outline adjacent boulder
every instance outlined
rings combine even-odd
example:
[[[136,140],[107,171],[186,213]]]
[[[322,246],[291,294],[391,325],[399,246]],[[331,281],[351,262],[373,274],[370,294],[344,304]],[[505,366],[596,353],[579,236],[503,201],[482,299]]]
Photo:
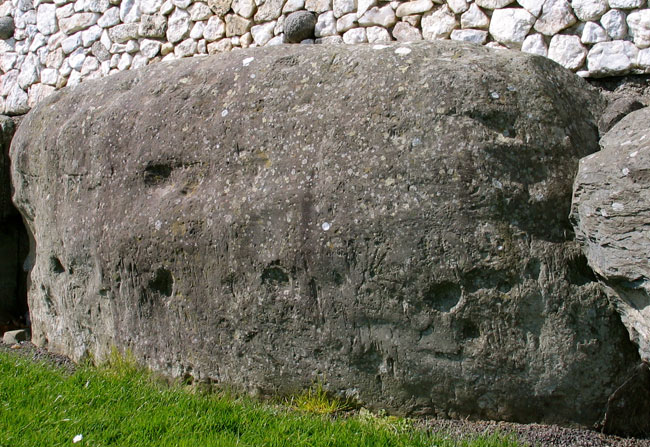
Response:
[[[631,112],[643,108],[644,106],[636,97],[624,96],[612,101],[607,107],[600,118],[598,124],[600,134],[606,134],[614,125]]]
[[[650,108],[644,108],[631,113],[617,123],[601,140],[602,150],[580,161],[580,168],[575,181],[572,214],[572,219],[577,238],[581,244],[591,267],[601,278],[606,290],[618,309],[632,339],[638,347],[641,358],[650,362],[650,275],[648,229],[650,221],[650,130],[647,124],[650,117]]]
[[[605,416],[599,428],[605,432],[641,437],[650,435],[650,364],[643,362],[636,366],[630,376],[609,398]]]
[[[328,390],[395,413],[590,424],[601,420],[608,398],[640,359],[616,313],[599,286],[574,240],[568,217],[577,160],[598,149],[596,122],[604,101],[579,78],[544,58],[453,42],[421,42],[408,45],[266,47],[156,65],[81,84],[52,94],[31,111],[12,142],[14,198],[35,238],[30,295],[33,342],[79,359],[88,354],[100,359],[114,347],[132,350],[144,364],[168,374],[224,383],[261,393],[295,391],[321,380]]]

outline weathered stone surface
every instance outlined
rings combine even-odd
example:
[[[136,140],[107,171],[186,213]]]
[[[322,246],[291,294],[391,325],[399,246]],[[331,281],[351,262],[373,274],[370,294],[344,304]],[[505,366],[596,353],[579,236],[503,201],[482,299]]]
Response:
[[[140,9],[143,14],[155,14],[159,12],[163,3],[163,0],[141,0],[140,5]]]
[[[197,49],[197,41],[193,39],[189,38],[176,45],[174,51],[174,55],[178,58],[187,57],[191,56],[196,53]],[[130,63],[133,61],[131,59]]]
[[[487,41],[488,32],[481,30],[466,29],[464,30],[453,30],[450,36],[451,40],[464,41],[470,42],[481,45]]]
[[[577,19],[573,14],[571,6],[566,0],[545,0],[542,9],[541,13],[534,26],[535,30],[547,36],[553,36],[565,29],[576,23]]]
[[[274,20],[278,18],[282,14],[283,0],[266,0],[264,4],[259,7],[254,17],[256,22],[260,22]]]
[[[447,4],[451,11],[452,11],[456,14],[461,14],[467,11],[469,7],[469,4],[467,0],[447,0]]]
[[[274,37],[273,33],[276,23],[274,22],[269,22],[264,24],[251,27],[251,34],[255,42],[260,46],[264,45]]]
[[[357,16],[360,17],[364,15],[367,10],[377,5],[377,0],[357,0]]]
[[[167,30],[166,32],[167,40],[172,43],[176,43],[181,41],[189,35],[191,20],[188,12],[182,9],[176,8],[170,17],[167,24]]]
[[[433,8],[433,2],[430,0],[413,0],[415,1],[406,2],[399,5],[395,12],[396,16],[400,18],[406,16],[417,14],[421,14],[430,10]]]
[[[332,36],[337,34],[336,19],[332,10],[328,12],[321,14],[317,17],[316,23],[313,29],[313,36],[318,37]],[[304,40],[303,38],[298,41]],[[293,37],[292,40],[296,40]],[[312,37],[310,36],[305,38]]]
[[[284,32],[286,41],[292,43],[298,43],[306,39],[312,38],[314,35],[314,30],[317,20],[314,14],[308,11],[297,11],[290,14],[284,22]]]
[[[633,9],[642,7],[646,4],[646,0],[608,0],[609,5],[611,8],[624,9]]]
[[[261,48],[149,66],[54,93],[27,115],[11,145],[16,202],[35,237],[36,262],[31,274],[30,303],[34,342],[77,359],[90,352],[99,360],[114,346],[131,349],[147,365],[170,374],[194,376],[266,392],[286,392],[308,386],[320,377],[327,389],[391,411],[519,420],[593,422],[600,419],[608,396],[639,357],[616,313],[592,277],[571,235],[567,214],[577,159],[598,149],[595,122],[602,101],[582,80],[544,58],[447,41],[375,46],[303,45]]]
[[[203,38],[204,28],[205,30],[205,23],[203,22],[195,22],[189,34],[190,38],[197,40]]]
[[[312,12],[317,13],[323,13],[327,11],[332,11],[332,0],[305,0],[305,9]]]
[[[606,41],[609,39],[608,35],[604,29],[595,22],[587,22],[584,27],[581,38],[581,42],[585,44],[593,44]]]
[[[37,27],[39,31],[44,35],[50,35],[56,33],[58,29],[56,14],[56,5],[46,3],[39,5],[37,12]]]
[[[381,26],[387,28],[392,27],[397,22],[397,18],[391,6],[389,4],[382,7],[375,7],[371,8],[363,15],[358,18],[358,23],[363,26]]]
[[[481,7],[488,9],[499,9],[504,7],[512,3],[513,3],[514,0],[476,0],[476,4]]]
[[[583,65],[587,55],[587,50],[582,44],[579,36],[563,35],[554,35],[550,42],[548,52],[548,57],[568,69],[575,71]]]
[[[81,41],[83,46],[87,48],[92,46],[96,42],[100,39],[103,32],[102,28],[96,25],[95,25],[86,30],[81,32]]]
[[[207,0],[207,4],[211,9],[217,16],[222,17],[228,12],[229,12],[231,8],[232,0]]]
[[[222,19],[217,16],[213,16],[208,20],[207,24],[204,29],[204,37],[208,42],[212,42],[224,36],[225,32],[225,24]]]
[[[343,37],[343,42],[349,45],[359,44],[367,42],[367,37],[366,32],[364,28],[355,28],[347,31],[343,34],[342,39]],[[334,37],[333,35],[328,37]]]
[[[548,54],[548,49],[543,34],[536,33],[526,37],[521,47],[521,51],[531,54],[535,54],[546,57]]]
[[[472,3],[469,8],[466,12],[462,14],[461,19],[461,24],[462,28],[468,28],[487,29],[490,23],[489,19],[485,13],[474,3]]]
[[[225,33],[227,37],[240,36],[244,34],[249,31],[253,23],[252,21],[244,18],[240,16],[233,14],[228,14],[225,18]]]
[[[192,21],[200,21],[209,19],[212,15],[212,12],[206,3],[200,2],[194,2],[188,9]],[[241,0],[233,3],[233,9],[238,14],[248,18],[253,14],[255,5],[253,0]],[[236,3],[238,10],[234,8]]]
[[[600,22],[611,38],[615,40],[621,40],[626,37],[628,30],[626,23],[626,14],[619,10],[611,10],[602,16]]]
[[[535,22],[535,17],[526,10],[518,8],[506,8],[494,11],[489,28],[489,32],[495,40],[508,46],[520,47],[529,31]]]
[[[634,97],[627,96],[618,98],[608,105],[598,121],[598,126],[600,134],[603,135],[609,131],[612,127],[628,114],[636,110],[639,110],[645,106]]]
[[[151,38],[161,38],[165,37],[167,30],[167,21],[165,17],[159,14],[150,15],[145,13],[141,18],[138,30],[138,35],[142,37]]]
[[[422,18],[421,24],[422,26],[422,34],[425,40],[430,40],[443,39],[448,38],[453,30],[458,27],[458,23],[454,14],[449,9],[446,4],[433,12],[425,14]]]
[[[592,269],[600,275],[610,297],[615,304],[630,334],[630,338],[637,344],[641,358],[647,362],[650,358],[650,310],[648,248],[646,226],[650,219],[650,190],[647,173],[650,165],[650,153],[649,149],[650,133],[647,124],[650,114],[649,107],[630,113],[601,138],[602,151],[581,160],[575,183],[571,216],[577,239],[580,243]]]
[[[286,14],[300,10],[304,8],[305,0],[287,0],[283,7],[283,8],[282,12]],[[353,3],[354,3],[354,0],[348,0]]]
[[[66,34],[71,34],[85,29],[97,23],[98,19],[100,15],[96,13],[78,13],[66,18],[59,19],[58,24],[61,30]]]
[[[356,9],[356,4],[355,0],[333,0],[333,11],[336,18],[339,18],[347,14],[354,12]],[[283,12],[287,12],[287,2],[283,8]],[[288,12],[293,12],[292,10]]]
[[[599,77],[617,75],[627,72],[636,62],[639,50],[630,42],[626,41],[617,40],[610,42],[603,42],[595,44],[588,53],[587,59],[588,69],[591,76]]]
[[[608,10],[608,2],[605,0],[572,0],[571,6],[577,18],[585,22],[599,20],[602,15]]]
[[[345,15],[337,20],[336,25],[336,33],[343,33],[349,30],[358,26],[357,17],[356,13],[351,13]],[[395,29],[398,29],[398,26],[403,22],[401,22],[396,25],[394,31],[393,29],[393,34],[395,34]]]
[[[544,1],[534,0],[517,0],[517,3],[523,7],[535,17],[539,17],[541,13],[543,5],[544,5]]]
[[[140,50],[143,56],[149,59],[151,59],[158,55],[159,51],[160,53],[161,44],[159,41],[144,39],[140,44]]]
[[[97,25],[103,28],[108,28],[116,25],[120,23],[119,8],[115,7],[106,11],[97,21]]]
[[[629,26],[630,33],[634,38],[635,45],[639,48],[645,48],[650,47],[650,10],[646,9],[645,10],[635,11],[629,14],[627,18],[627,23]]]
[[[404,42],[408,42],[413,41],[422,40],[422,36],[420,30],[417,28],[412,26],[405,22],[398,22],[395,26],[392,33],[394,38],[398,41]]]
[[[130,40],[138,38],[139,31],[141,24],[135,23],[126,23],[119,25],[115,26],[109,29],[108,33],[110,38],[112,42],[119,43],[124,43]]]
[[[5,108],[3,113],[7,115],[21,115],[27,113],[30,109],[28,102],[28,97],[27,93],[16,84],[10,88],[7,97],[5,101]]]
[[[366,36],[369,43],[376,43],[391,42],[391,36],[385,28],[378,26],[374,26],[366,28]]]

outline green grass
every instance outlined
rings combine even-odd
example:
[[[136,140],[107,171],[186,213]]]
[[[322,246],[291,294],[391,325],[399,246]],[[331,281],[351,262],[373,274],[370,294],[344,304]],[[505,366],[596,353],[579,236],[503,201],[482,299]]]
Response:
[[[294,402],[300,400],[299,411],[288,406],[274,406],[242,398],[235,398],[215,393],[201,393],[187,386],[162,384],[130,361],[115,357],[112,366],[99,367],[81,366],[73,375],[49,365],[39,364],[13,353],[0,352],[0,447],[71,446],[189,446],[194,447],[229,446],[412,446],[515,447],[519,445],[511,437],[498,435],[461,441],[447,439],[442,436],[414,428],[410,420],[371,414],[364,412],[338,417],[314,414],[341,404],[329,402],[322,388],[297,397]],[[76,435],[84,436],[80,442],[72,443]]]

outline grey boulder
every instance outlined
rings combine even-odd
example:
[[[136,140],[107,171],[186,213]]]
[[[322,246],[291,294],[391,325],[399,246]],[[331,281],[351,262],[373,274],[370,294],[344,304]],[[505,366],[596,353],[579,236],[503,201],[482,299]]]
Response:
[[[292,46],[251,49],[210,57],[159,64],[58,91],[33,108],[18,130],[11,149],[16,202],[34,238],[30,294],[33,342],[78,359],[90,354],[99,360],[114,348],[131,349],[142,363],[165,374],[227,384],[257,393],[289,393],[321,381],[329,391],[394,413],[589,424],[601,420],[608,398],[639,359],[617,314],[596,281],[572,236],[568,216],[577,160],[598,149],[596,121],[605,103],[579,78],[545,58],[443,41],[381,46]]]
[[[609,131],[617,123],[624,117],[631,112],[642,108],[645,106],[634,97],[627,96],[618,98],[611,102],[604,111],[598,122],[599,131],[603,135]]]
[[[8,39],[12,37],[14,33],[15,27],[13,18],[9,16],[0,17],[0,39],[4,40]]]
[[[650,362],[650,274],[648,229],[650,225],[650,129],[647,124],[650,117],[650,108],[644,108],[631,113],[618,122],[601,140],[602,150],[581,160],[577,177],[575,181],[571,216],[577,239],[581,244],[591,267],[602,279],[604,287],[617,307],[634,343],[638,346],[640,358]]]
[[[314,14],[308,11],[297,11],[290,14],[285,20],[284,25],[285,40],[290,43],[298,43],[307,39],[313,38],[316,22],[316,18]]]

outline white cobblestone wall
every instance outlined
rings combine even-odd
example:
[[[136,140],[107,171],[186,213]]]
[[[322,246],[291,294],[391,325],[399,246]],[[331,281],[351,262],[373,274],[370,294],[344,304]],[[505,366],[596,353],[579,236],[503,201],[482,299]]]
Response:
[[[515,49],[548,57],[582,76],[608,76],[637,72],[650,72],[650,11],[645,0],[423,0],[385,2],[376,0],[6,0],[0,6],[0,113],[13,115],[23,113],[54,90],[122,70],[141,67],[153,62],[215,53],[246,47],[283,44],[286,40],[284,25],[289,13],[304,10],[313,12],[315,20],[313,39],[303,40],[301,44],[345,44],[444,39],[469,41],[491,47]]]

